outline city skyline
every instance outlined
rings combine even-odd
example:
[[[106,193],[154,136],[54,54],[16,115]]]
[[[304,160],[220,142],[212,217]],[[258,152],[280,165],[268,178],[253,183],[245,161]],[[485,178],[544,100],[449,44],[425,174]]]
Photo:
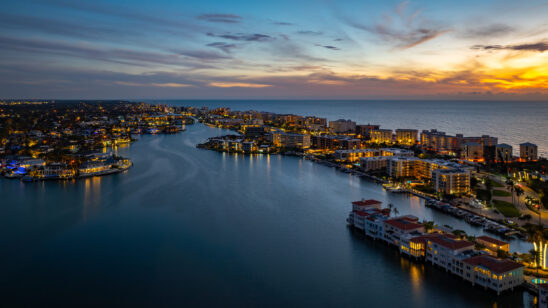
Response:
[[[542,0],[516,4],[509,1],[462,2],[390,1],[376,4],[368,1],[320,2],[306,1],[265,3],[216,1],[205,3],[148,3],[137,1],[112,4],[104,2],[35,1],[23,4],[9,0],[0,19],[4,30],[0,36],[2,92],[5,98],[78,98],[101,99],[109,98],[208,99],[233,98],[310,99],[327,98],[360,99],[488,99],[545,100],[548,93],[548,24],[543,17],[548,13],[548,3]]]

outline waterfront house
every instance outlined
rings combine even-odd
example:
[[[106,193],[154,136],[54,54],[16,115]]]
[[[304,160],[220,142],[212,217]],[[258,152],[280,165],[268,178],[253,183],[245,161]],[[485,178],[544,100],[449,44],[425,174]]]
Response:
[[[487,236],[483,235],[485,236],[480,236],[476,238],[476,242],[485,246],[487,250],[491,252],[496,255],[499,250],[504,252],[509,253],[509,243],[504,241],[503,241]]]
[[[426,250],[425,259],[434,265],[438,265],[446,270],[456,274],[461,275],[463,265],[457,256],[463,254],[467,251],[473,251],[475,244],[472,242],[458,239],[454,236],[449,234],[445,235],[439,235],[429,238],[426,242]]]
[[[499,294],[504,291],[519,286],[524,282],[523,275],[524,266],[521,264],[508,259],[497,259],[488,255],[479,255],[462,260],[464,264],[464,272],[462,276],[464,279],[469,281],[474,285],[478,284],[478,285],[494,290]]]
[[[417,232],[424,233],[424,226],[418,222],[418,218],[411,215],[406,215],[408,216],[403,216],[385,220],[383,228],[384,228],[384,240],[391,244],[398,246],[401,238],[413,232]]]
[[[53,163],[44,167],[43,172],[43,178],[48,179],[55,179],[70,178],[74,176],[76,172],[72,169],[67,167],[66,164],[62,163]]]
[[[242,143],[242,148],[243,152],[248,153],[252,153],[257,151],[257,146],[255,142],[256,141],[248,141]]]
[[[86,176],[99,175],[104,173],[111,169],[111,164],[103,161],[87,161],[80,165],[78,169],[79,175],[83,177]]]
[[[355,211],[363,211],[368,209],[373,208],[380,210],[381,210],[381,208],[382,202],[373,199],[369,199],[367,200],[363,199],[361,200],[352,202],[352,210]]]

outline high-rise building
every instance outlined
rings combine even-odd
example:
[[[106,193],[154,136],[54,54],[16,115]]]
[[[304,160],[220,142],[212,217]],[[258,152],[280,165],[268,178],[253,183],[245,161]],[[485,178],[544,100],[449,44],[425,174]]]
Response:
[[[474,162],[482,162],[484,161],[484,157],[483,152],[484,148],[481,144],[474,142],[470,142],[462,145],[461,157],[462,159]]]
[[[350,120],[339,119],[339,120],[329,122],[329,127],[334,133],[343,134],[351,133],[355,133],[356,129],[356,123]]]
[[[513,153],[512,146],[511,146],[507,144],[497,144],[495,147],[495,161],[498,162],[503,162],[505,163],[512,162],[513,157]]]
[[[380,129],[380,125],[374,125],[368,124],[366,125],[357,125],[356,128],[356,133],[359,138],[369,140],[371,137],[371,131]]]
[[[310,142],[311,138],[310,135],[305,134],[301,134],[283,133],[277,132],[272,134],[272,141],[275,146],[280,147],[287,148],[306,149],[310,148]]]
[[[378,129],[370,132],[370,141],[376,143],[392,143],[393,132],[389,129]]]
[[[446,194],[462,194],[467,193],[470,189],[470,171],[465,169],[438,169],[433,171],[432,182],[436,191]]]
[[[418,130],[414,129],[396,129],[396,143],[404,145],[414,145],[417,143],[418,135]]]
[[[432,129],[429,131],[424,129],[421,133],[421,145],[424,150],[428,150],[443,154],[453,154],[458,152],[459,148],[456,136],[450,136],[443,132],[437,131],[436,129]]]

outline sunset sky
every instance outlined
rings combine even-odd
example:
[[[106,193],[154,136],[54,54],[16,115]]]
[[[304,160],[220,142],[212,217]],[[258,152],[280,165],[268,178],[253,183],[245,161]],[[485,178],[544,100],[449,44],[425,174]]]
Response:
[[[283,98],[406,99],[517,99],[548,100],[548,1],[314,1],[310,0],[242,1],[20,1],[3,1],[0,20],[0,98],[79,98],[102,99],[112,98],[143,99],[157,98],[204,99],[236,98],[273,99]]]

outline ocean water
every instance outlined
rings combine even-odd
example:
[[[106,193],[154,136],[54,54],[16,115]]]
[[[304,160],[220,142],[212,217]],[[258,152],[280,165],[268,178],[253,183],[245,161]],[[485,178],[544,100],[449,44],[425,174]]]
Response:
[[[194,146],[209,137],[227,134],[225,130],[194,124],[183,133],[174,135],[143,136],[137,143],[115,149],[118,155],[131,157],[135,164],[130,170],[119,174],[76,181],[27,183],[16,180],[0,179],[0,293],[4,306],[79,306],[295,307],[531,307],[535,297],[521,290],[500,295],[475,287],[433,266],[413,262],[385,244],[367,239],[346,227],[346,218],[351,208],[350,202],[364,198],[372,198],[395,205],[401,213],[450,225],[476,235],[482,231],[452,217],[426,208],[420,199],[400,194],[389,194],[376,184],[300,158],[274,155],[233,155],[198,149]],[[515,241],[511,243],[511,250],[528,251],[530,244]]]
[[[400,128],[425,129],[438,129],[452,135],[459,133],[469,136],[491,135],[499,138],[499,143],[506,143],[513,146],[514,155],[519,155],[519,143],[529,142],[537,144],[540,156],[548,157],[548,101],[542,102],[475,101],[334,101],[296,100],[292,101],[284,100],[211,100],[159,100],[149,102],[164,103],[185,106],[230,107],[234,110],[252,110],[303,115],[314,115],[327,118],[328,120],[351,119],[360,124],[380,124],[381,128],[394,129]]]

